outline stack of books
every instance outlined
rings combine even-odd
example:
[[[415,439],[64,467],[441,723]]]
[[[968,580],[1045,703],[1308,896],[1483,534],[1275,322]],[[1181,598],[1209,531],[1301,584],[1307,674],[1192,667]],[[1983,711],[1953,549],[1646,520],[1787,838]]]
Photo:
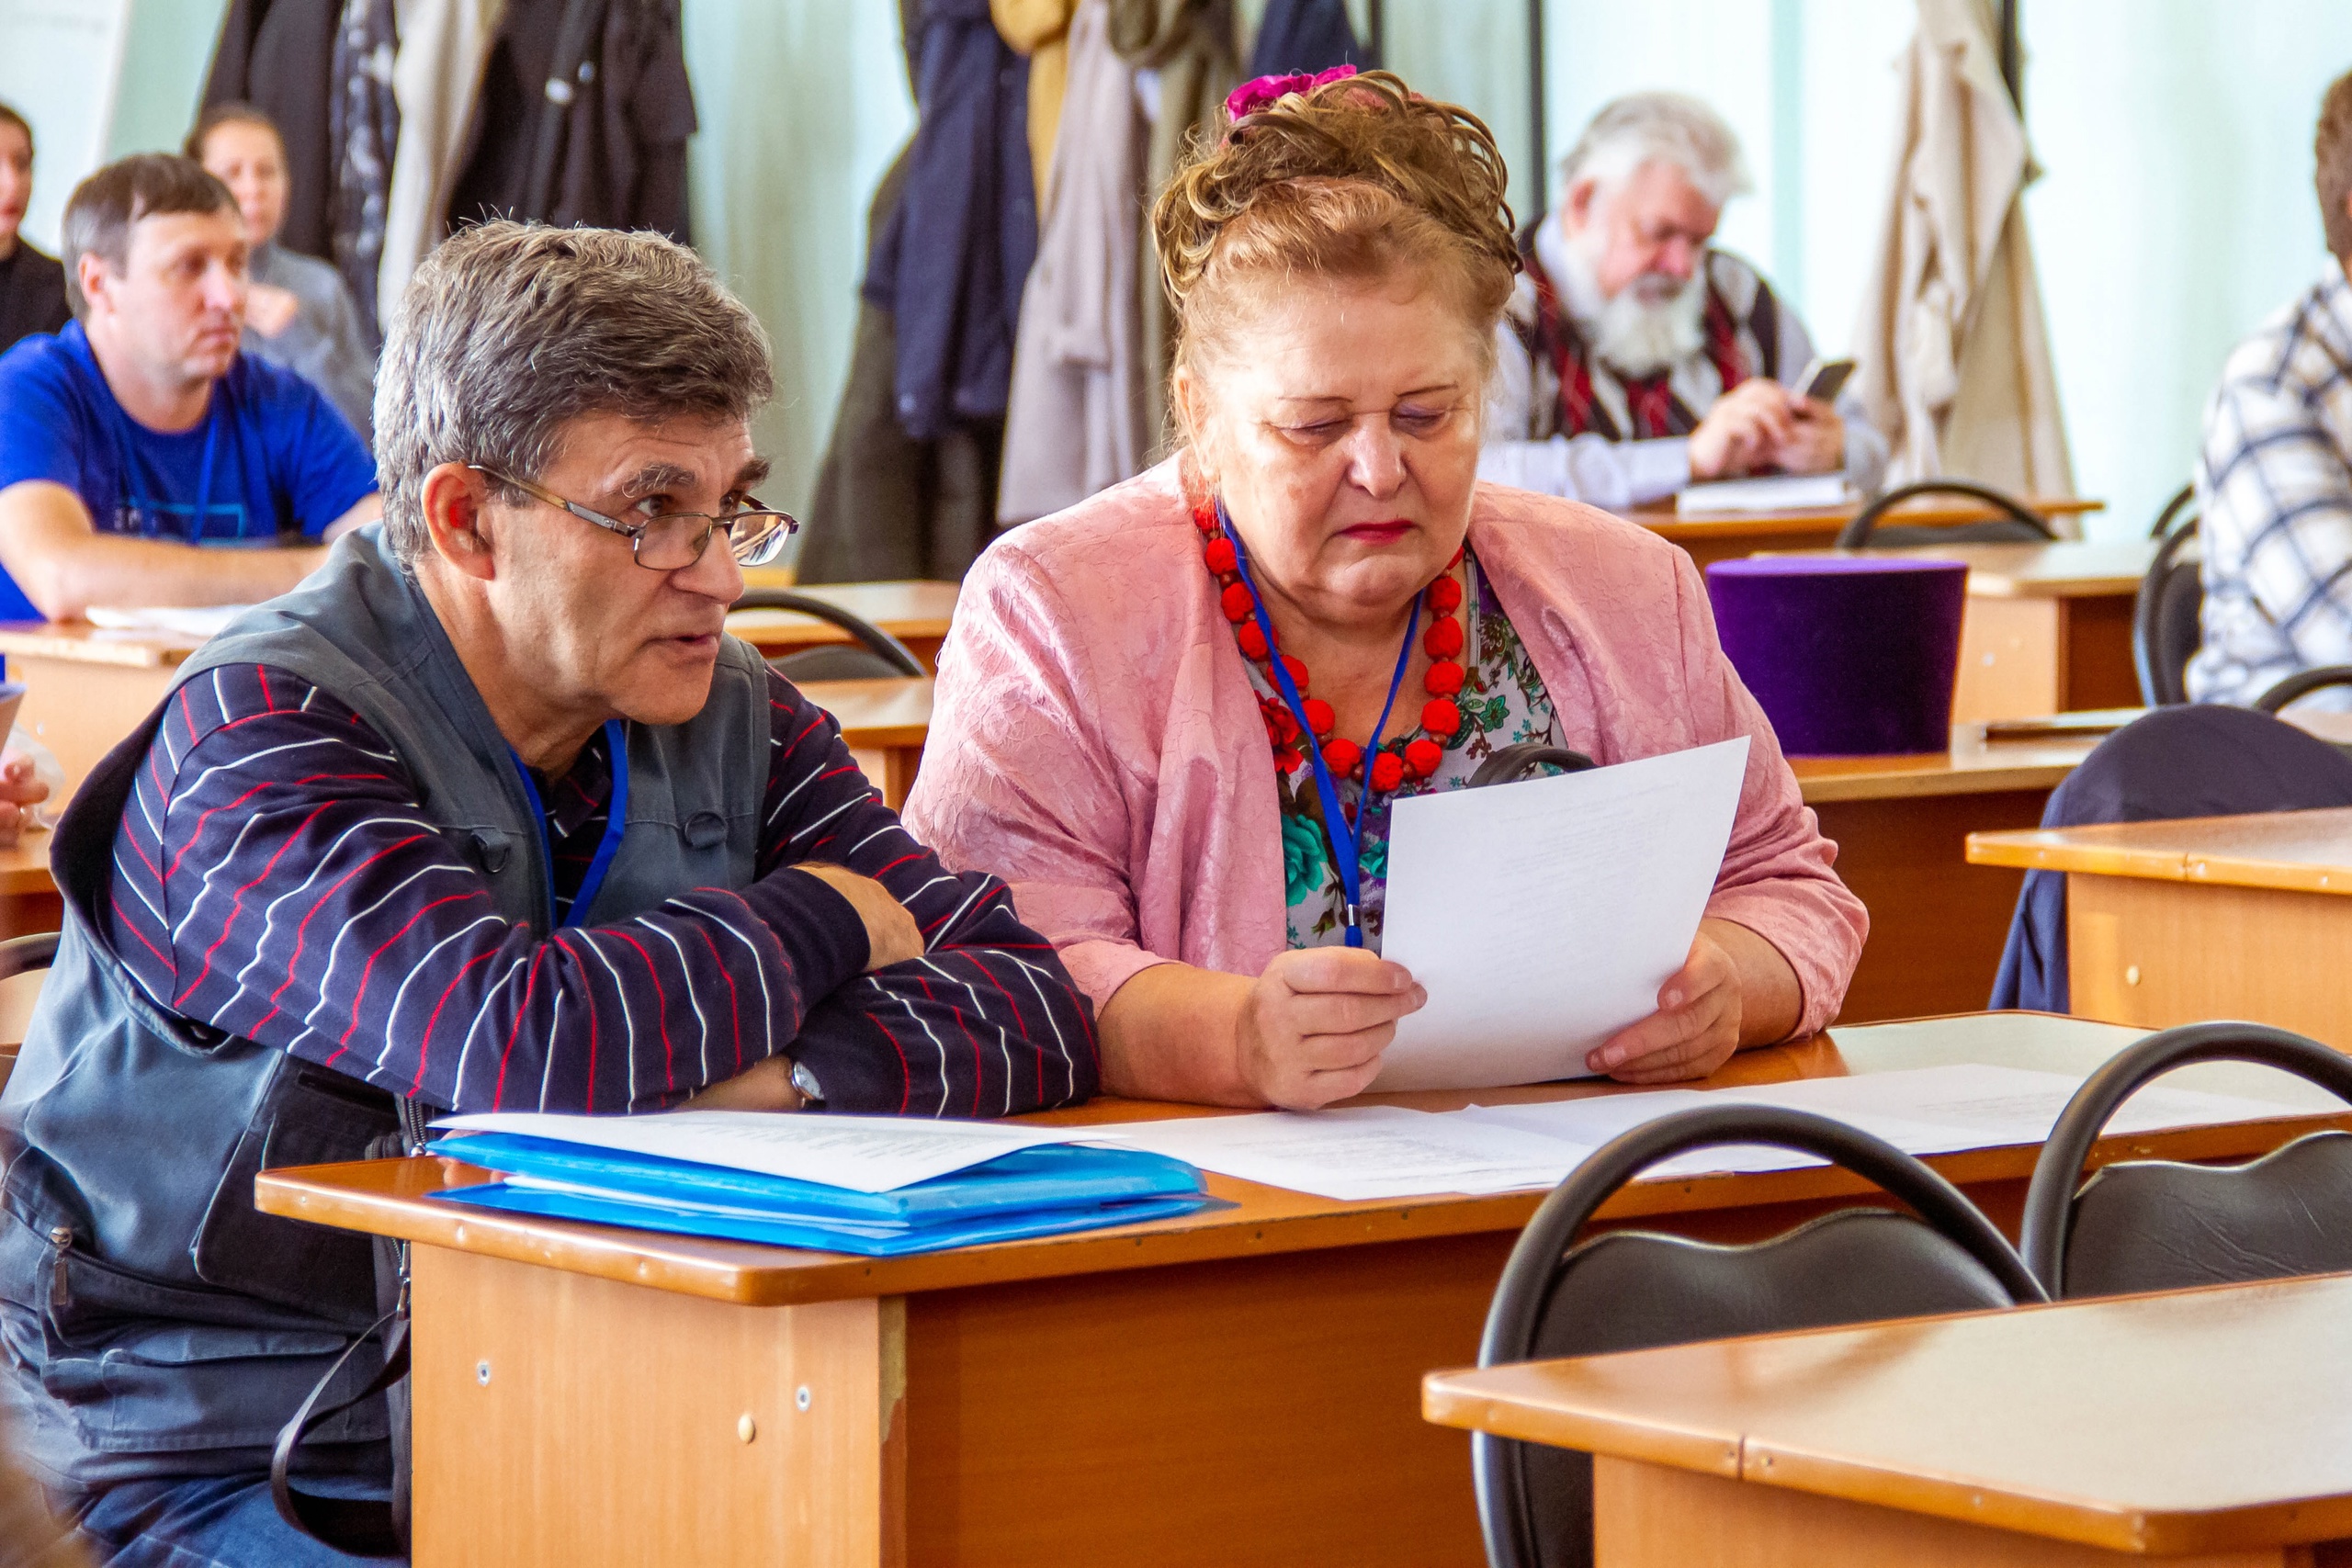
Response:
[[[443,1190],[436,1199],[479,1208],[668,1232],[884,1257],[1110,1226],[1193,1212],[1207,1203],[1199,1169],[1179,1159],[1132,1148],[1077,1146],[1101,1129],[726,1111],[691,1111],[632,1117],[496,1113],[458,1116],[437,1122],[432,1152],[500,1173],[497,1181]]]

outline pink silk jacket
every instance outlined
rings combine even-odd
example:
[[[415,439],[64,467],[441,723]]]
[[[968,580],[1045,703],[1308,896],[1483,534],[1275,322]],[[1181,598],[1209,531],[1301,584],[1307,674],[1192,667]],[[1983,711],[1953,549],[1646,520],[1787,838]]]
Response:
[[[1023,919],[1047,937],[1098,1010],[1135,972],[1168,959],[1253,976],[1285,946],[1284,885],[1273,766],[1260,713],[1170,462],[996,541],[969,572],[942,657],[926,755],[903,818],[954,869],[983,868],[1007,879]],[[1803,985],[1802,1033],[1835,1018],[1867,934],[1867,912],[1832,871],[1837,847],[1822,836],[1765,716],[1721,651],[1702,580],[1684,552],[1642,528],[1585,505],[1481,483],[1474,499],[1469,540],[1555,705],[1559,741],[1605,765],[1749,735],[1751,745],[1738,813],[1708,912],[1758,932],[1790,962]]]

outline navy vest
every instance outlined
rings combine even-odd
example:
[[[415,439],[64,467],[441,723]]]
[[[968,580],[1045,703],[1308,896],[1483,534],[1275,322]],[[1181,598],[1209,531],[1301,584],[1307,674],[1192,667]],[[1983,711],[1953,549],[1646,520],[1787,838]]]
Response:
[[[66,908],[60,950],[0,1108],[0,1385],[20,1448],[55,1485],[79,1490],[130,1477],[264,1471],[274,1437],[345,1343],[378,1316],[374,1249],[369,1237],[257,1213],[252,1182],[264,1168],[360,1158],[397,1124],[391,1096],[359,1080],[175,1016],[144,994],[112,951],[107,911],[114,837],[141,766],[171,698],[89,775],[58,829],[51,860]],[[300,675],[351,705],[391,745],[418,786],[420,812],[480,873],[500,915],[543,933],[551,928],[547,854],[511,751],[424,594],[370,526],[338,541],[326,565],[292,593],[242,615],[181,669],[182,686],[220,665],[262,663]],[[710,699],[695,718],[676,727],[628,726],[628,798],[624,839],[594,907],[571,913],[579,925],[625,920],[695,886],[744,887],[753,879],[770,746],[766,669],[755,650],[723,638]],[[317,1429],[306,1450],[331,1470],[390,1476],[385,1409],[379,1397]],[[324,1404],[355,1394],[380,1366],[363,1351]]]

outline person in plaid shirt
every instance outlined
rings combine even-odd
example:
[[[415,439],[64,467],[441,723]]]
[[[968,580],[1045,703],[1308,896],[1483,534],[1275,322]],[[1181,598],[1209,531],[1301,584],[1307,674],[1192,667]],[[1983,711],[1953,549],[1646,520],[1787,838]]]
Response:
[[[2352,73],[2335,81],[2324,96],[2315,141],[2316,187],[2334,268],[2233,350],[2208,408],[2196,479],[2203,547],[2202,646],[2187,670],[2191,699],[2251,705],[2280,679],[2309,667],[2352,663]]]

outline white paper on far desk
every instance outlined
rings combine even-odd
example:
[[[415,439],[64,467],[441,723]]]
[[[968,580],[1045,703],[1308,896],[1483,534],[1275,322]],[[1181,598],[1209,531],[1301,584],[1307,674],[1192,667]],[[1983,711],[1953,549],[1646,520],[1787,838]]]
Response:
[[[1486,1088],[1589,1076],[1584,1055],[1616,1031],[1656,1011],[1657,989],[1685,961],[1724,855],[1750,744],[1745,738],[1574,774],[1397,800],[1392,818],[1383,955],[1408,967],[1430,995],[1426,1008],[1401,1020],[1373,1089]]]
[[[1275,1112],[1111,1124],[1088,1129],[1092,1140],[1137,1147],[1242,1179],[1341,1201],[1375,1200],[1446,1192],[1486,1193],[1554,1185],[1591,1152],[1590,1148],[1460,1117],[1374,1106],[1296,1114]]]
[[[102,629],[182,635],[199,640],[209,640],[251,605],[223,605],[220,606],[153,607],[132,609],[90,606],[84,612],[90,622]]]
[[[865,1192],[886,1191],[956,1171],[1026,1147],[1086,1140],[1093,1129],[859,1116],[706,1111],[633,1116],[594,1116],[548,1113],[478,1113],[445,1118],[432,1124],[438,1131],[512,1134],[813,1182]],[[462,1145],[452,1145],[447,1152],[462,1158]]]

